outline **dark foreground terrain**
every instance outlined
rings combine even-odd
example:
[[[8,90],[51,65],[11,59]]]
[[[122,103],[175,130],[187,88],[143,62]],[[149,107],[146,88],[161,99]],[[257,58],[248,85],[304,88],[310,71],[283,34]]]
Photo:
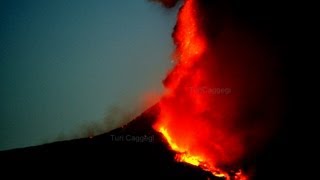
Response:
[[[144,178],[153,179],[157,178],[164,179],[223,179],[214,176],[210,173],[198,167],[183,163],[179,163],[174,160],[175,153],[171,151],[162,135],[152,129],[152,125],[159,110],[157,106],[153,106],[128,124],[127,125],[104,134],[93,137],[58,142],[37,146],[5,151],[0,152],[1,167],[0,172],[4,178],[6,174],[11,179],[15,177],[23,177],[29,179],[29,177],[53,178],[54,177],[63,178],[70,175],[74,178],[84,177],[110,179],[123,179],[129,177],[135,179]],[[259,154],[251,165],[254,175],[249,179],[290,179],[295,178],[300,179],[304,179],[313,175],[304,171],[299,171],[309,166],[303,166],[298,162],[302,154],[295,154],[298,156],[292,156],[292,152],[289,151],[292,147],[289,141],[288,134],[284,131],[280,131],[279,135],[268,145],[266,146],[265,151]],[[292,149],[293,153],[298,150]]]
[[[121,179],[128,176],[132,178],[147,177],[151,179],[158,177],[169,178],[218,179],[202,169],[183,163],[177,163],[174,159],[174,153],[168,147],[161,135],[152,129],[151,125],[158,110],[157,106],[154,106],[125,126],[95,137],[64,141],[54,143],[31,147],[0,152],[0,156],[2,167],[2,172],[8,172],[10,176],[21,175],[34,175],[41,174],[59,176],[63,177],[65,173],[72,174],[76,177],[84,175],[88,175],[92,177],[104,177],[107,179]]]

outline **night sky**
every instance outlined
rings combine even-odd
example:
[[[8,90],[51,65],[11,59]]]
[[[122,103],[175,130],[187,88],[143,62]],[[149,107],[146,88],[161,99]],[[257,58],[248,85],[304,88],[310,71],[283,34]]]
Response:
[[[145,0],[134,1],[130,0],[96,0],[92,1],[80,0],[67,1],[63,0],[48,1],[36,0],[1,0],[0,5],[0,125],[0,150],[36,145],[69,138],[84,131],[86,124],[95,123],[99,124],[110,111],[114,107],[138,113],[143,110],[148,94],[160,94],[163,88],[161,82],[170,68],[170,54],[173,48],[171,34],[177,10],[165,10],[155,3],[151,3]],[[102,127],[107,129],[114,127]]]

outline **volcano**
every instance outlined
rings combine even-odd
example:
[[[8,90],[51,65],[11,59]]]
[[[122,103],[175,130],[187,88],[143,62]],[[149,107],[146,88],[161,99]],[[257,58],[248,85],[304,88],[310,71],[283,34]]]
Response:
[[[304,22],[307,17],[296,13],[294,8],[288,8],[287,2],[269,1],[237,1],[184,0],[178,14],[177,21],[173,34],[173,40],[176,47],[173,53],[175,65],[163,81],[166,91],[159,103],[146,111],[126,125],[99,136],[60,142],[33,147],[0,152],[1,162],[6,165],[2,172],[8,169],[18,172],[30,168],[29,173],[37,174],[40,169],[50,174],[60,174],[66,171],[76,175],[86,174],[120,178],[126,175],[133,177],[163,178],[212,179],[253,179],[304,179],[312,173],[304,159],[313,159],[313,156],[306,158],[312,148],[305,142],[314,136],[309,134],[312,125],[310,116],[309,103],[300,103],[298,99],[313,99],[313,97],[307,98],[303,90],[306,84],[315,84],[304,82],[309,78],[308,73],[302,72],[303,67],[309,67],[312,58],[306,58],[309,52],[308,42],[303,40],[310,32]],[[176,1],[165,1],[165,7],[172,7]],[[308,152],[300,151],[299,147]],[[307,133],[302,131],[307,128]]]
[[[176,157],[180,154],[173,150],[169,143],[164,135],[158,132],[152,127],[156,120],[159,113],[159,105],[156,104],[124,126],[103,134],[91,137],[57,142],[31,147],[2,151],[0,151],[1,166],[1,172],[12,177],[18,175],[30,176],[32,177],[41,175],[41,177],[50,175],[62,177],[68,174],[78,177],[85,175],[92,177],[105,177],[108,179],[116,179],[130,177],[134,178],[193,179],[202,179],[223,180],[227,177],[218,177],[202,167],[181,161],[177,161]],[[282,156],[284,144],[280,144],[284,136],[280,136],[266,147],[265,152],[259,155],[255,161],[256,171],[250,178],[254,180],[269,179],[284,179],[297,177],[288,167],[292,167],[292,161]],[[235,172],[229,171],[230,179],[236,179]],[[246,167],[242,168],[246,171]]]
[[[113,130],[104,134],[92,137],[57,142],[31,147],[9,150],[0,152],[1,163],[6,165],[1,172],[23,172],[27,170],[28,174],[35,175],[40,173],[58,175],[62,175],[67,172],[76,175],[90,174],[91,176],[104,177],[115,177],[119,178],[128,176],[137,178],[144,177],[182,178],[203,179],[222,179],[214,176],[209,172],[204,170],[199,167],[191,165],[187,163],[177,162],[174,158],[176,154],[169,146],[163,135],[152,128],[154,122],[159,111],[159,105],[154,105],[129,123],[122,127]]]

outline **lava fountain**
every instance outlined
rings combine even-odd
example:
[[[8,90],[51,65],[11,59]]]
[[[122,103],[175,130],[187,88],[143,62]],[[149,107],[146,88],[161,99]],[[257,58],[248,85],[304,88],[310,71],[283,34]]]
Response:
[[[214,31],[211,24],[217,19],[208,17],[208,11],[204,10],[206,5],[204,0],[185,0],[179,11],[175,28],[173,34],[173,38],[176,48],[173,55],[175,64],[174,68],[170,71],[163,83],[166,88],[166,91],[159,103],[160,113],[153,128],[163,134],[171,148],[177,152],[175,160],[198,166],[213,173],[214,175],[228,179],[248,179],[242,172],[242,162],[249,156],[260,148],[270,135],[274,128],[276,113],[275,107],[277,96],[276,90],[277,84],[271,70],[274,66],[267,53],[260,47],[252,36],[244,31],[237,31],[239,28],[229,23],[223,23],[221,31]]]

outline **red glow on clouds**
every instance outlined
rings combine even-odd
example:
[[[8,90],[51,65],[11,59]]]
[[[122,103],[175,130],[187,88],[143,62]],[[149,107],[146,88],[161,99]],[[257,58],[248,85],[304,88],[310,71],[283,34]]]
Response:
[[[165,86],[167,91],[160,101],[160,114],[153,128],[162,133],[173,150],[177,151],[176,160],[186,162],[201,167],[217,176],[222,176],[230,179],[230,171],[233,171],[232,179],[248,179],[241,172],[241,161],[249,154],[259,148],[266,138],[272,128],[272,122],[270,121],[275,113],[269,108],[273,106],[273,99],[265,95],[274,93],[267,90],[273,81],[266,70],[271,63],[267,61],[262,50],[256,47],[254,43],[245,38],[246,34],[240,34],[228,28],[213,41],[207,37],[209,33],[201,23],[203,16],[197,0],[185,0],[183,5],[179,12],[177,22],[173,36],[176,47],[174,54],[175,66],[164,81]]]

